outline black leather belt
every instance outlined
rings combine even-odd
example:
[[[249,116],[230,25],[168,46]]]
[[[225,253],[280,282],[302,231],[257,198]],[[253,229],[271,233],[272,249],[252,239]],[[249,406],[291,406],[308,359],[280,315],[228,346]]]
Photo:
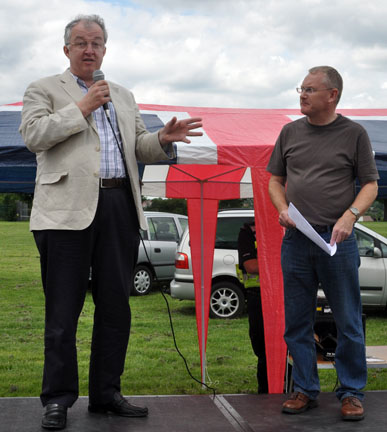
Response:
[[[311,225],[316,232],[319,233],[331,232],[333,228],[333,225],[315,225],[311,224]]]
[[[124,178],[110,178],[106,179],[100,178],[100,188],[121,188],[125,187],[126,183],[126,178],[122,177]]]

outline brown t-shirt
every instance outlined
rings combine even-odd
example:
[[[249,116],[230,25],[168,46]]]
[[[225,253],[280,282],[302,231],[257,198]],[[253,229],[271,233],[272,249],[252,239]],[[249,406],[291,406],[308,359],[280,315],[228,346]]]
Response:
[[[301,213],[311,224],[326,225],[334,224],[355,199],[355,181],[357,177],[360,185],[377,180],[379,177],[367,132],[361,125],[339,114],[335,121],[326,126],[319,126],[311,125],[305,117],[284,126],[278,138],[266,170],[274,175],[286,177],[286,198],[288,202],[292,202]]]

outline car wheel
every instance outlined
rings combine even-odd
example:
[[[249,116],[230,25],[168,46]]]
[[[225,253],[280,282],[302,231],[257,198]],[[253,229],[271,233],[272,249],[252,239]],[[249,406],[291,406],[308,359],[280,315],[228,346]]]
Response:
[[[226,281],[224,282],[218,282],[213,285],[210,301],[210,317],[215,318],[238,318],[243,312],[245,304],[245,297],[241,288],[233,282]]]
[[[151,291],[153,279],[153,276],[151,271],[148,267],[140,265],[135,268],[133,280],[133,285],[132,294],[139,296],[147,295]]]

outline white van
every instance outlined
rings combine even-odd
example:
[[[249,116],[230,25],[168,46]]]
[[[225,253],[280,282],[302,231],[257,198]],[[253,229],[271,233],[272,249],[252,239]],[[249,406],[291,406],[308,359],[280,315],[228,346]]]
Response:
[[[218,213],[217,229],[215,244],[212,283],[212,290],[210,304],[210,316],[218,318],[236,318],[242,314],[245,306],[245,290],[238,280],[235,266],[238,262],[237,243],[239,231],[243,223],[254,220],[254,210],[225,210]],[[361,260],[359,274],[363,308],[386,308],[387,300],[387,239],[357,222],[354,227]],[[190,247],[189,242],[189,234],[188,229],[184,234],[177,248],[174,279],[170,282],[170,293],[171,297],[183,300],[195,300]],[[323,291],[319,290],[319,298],[324,299]]]
[[[226,210],[218,212],[217,228],[214,253],[214,258],[212,280],[212,290],[210,304],[210,316],[220,318],[235,318],[239,316],[243,313],[245,306],[245,290],[238,280],[236,273],[236,265],[238,261],[237,242],[240,229],[245,222],[249,222],[254,220],[254,210]],[[189,233],[187,229],[184,234],[178,246],[176,254],[175,273],[174,278],[170,284],[170,293],[171,297],[183,300],[195,300],[190,247],[189,244]]]

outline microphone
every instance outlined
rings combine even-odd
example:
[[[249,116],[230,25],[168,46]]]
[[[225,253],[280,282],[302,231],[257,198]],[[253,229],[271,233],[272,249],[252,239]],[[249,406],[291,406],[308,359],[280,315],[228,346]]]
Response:
[[[102,70],[95,70],[93,73],[93,81],[95,82],[106,79],[105,78],[104,73],[103,74]],[[108,103],[104,103],[103,106],[103,108],[108,119],[110,120],[110,111],[108,105]]]

